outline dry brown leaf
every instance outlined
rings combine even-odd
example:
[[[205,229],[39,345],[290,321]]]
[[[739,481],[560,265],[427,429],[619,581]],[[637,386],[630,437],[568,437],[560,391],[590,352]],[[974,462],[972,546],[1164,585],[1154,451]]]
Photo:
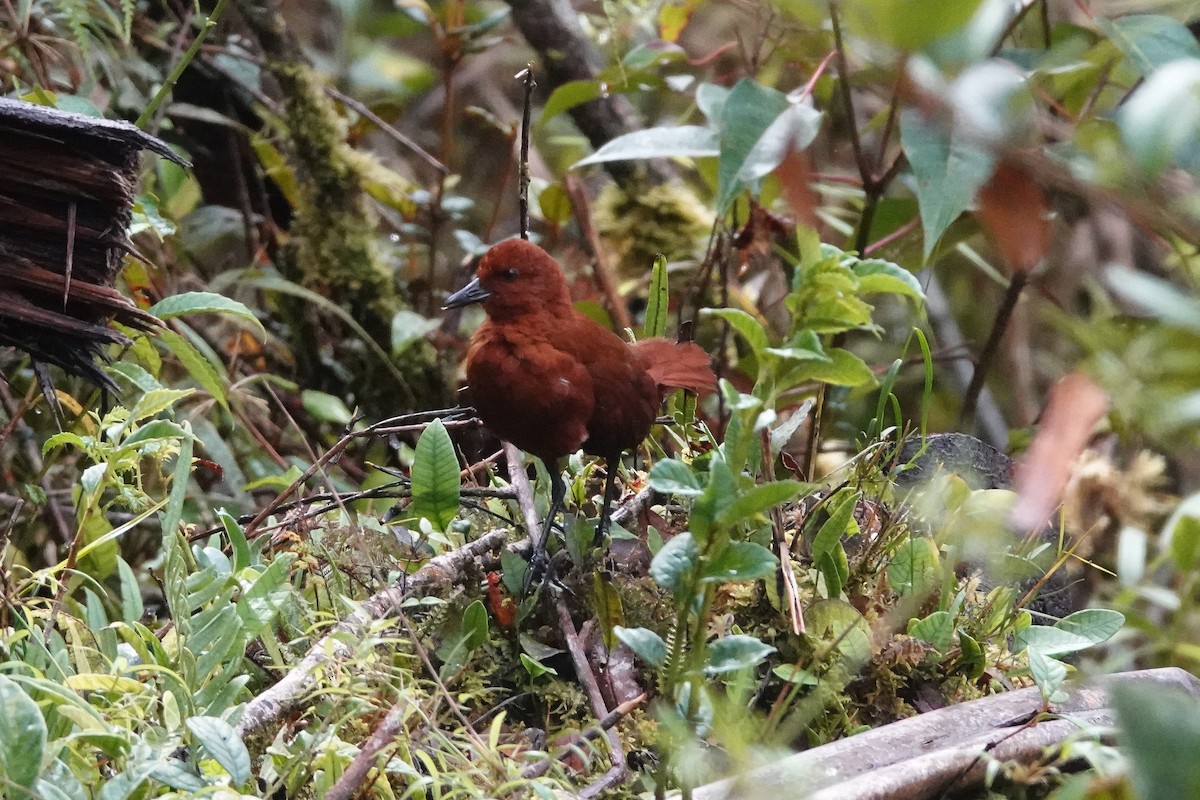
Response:
[[[979,192],[977,218],[1013,272],[1026,272],[1037,266],[1046,254],[1050,241],[1050,227],[1047,217],[1047,199],[1042,190],[1023,168],[1008,161],[1000,161],[991,179]]]
[[[1049,392],[1039,429],[1029,449],[1016,467],[1015,480],[1018,502],[1012,513],[1011,522],[1018,531],[1031,531],[1043,526],[1059,504],[1075,463],[1087,445],[1095,425],[1108,411],[1108,399],[1104,391],[1083,373],[1073,372],[1061,379]]]

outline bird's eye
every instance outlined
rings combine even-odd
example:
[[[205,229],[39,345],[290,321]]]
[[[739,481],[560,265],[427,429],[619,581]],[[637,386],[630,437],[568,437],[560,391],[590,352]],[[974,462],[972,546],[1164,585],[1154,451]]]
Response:
[[[518,271],[516,267],[511,267],[506,269],[502,274],[505,279],[510,280],[515,279],[518,275]]]

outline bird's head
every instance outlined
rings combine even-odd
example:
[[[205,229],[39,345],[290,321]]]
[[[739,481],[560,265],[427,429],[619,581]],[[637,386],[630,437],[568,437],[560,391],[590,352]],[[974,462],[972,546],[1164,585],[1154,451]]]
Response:
[[[510,239],[494,245],[482,258],[472,281],[446,299],[443,308],[448,309],[481,302],[489,317],[494,320],[511,319],[531,313],[558,313],[572,308],[569,291],[557,262],[540,247],[522,239]]]

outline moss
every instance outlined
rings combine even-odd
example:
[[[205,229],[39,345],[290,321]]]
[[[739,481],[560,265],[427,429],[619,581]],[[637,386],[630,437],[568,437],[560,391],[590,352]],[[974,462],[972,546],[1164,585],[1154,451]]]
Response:
[[[629,191],[614,185],[607,186],[601,193],[595,208],[595,224],[609,251],[619,257],[620,271],[628,278],[648,275],[656,255],[660,253],[672,260],[694,257],[712,226],[713,216],[688,189],[680,184],[666,184],[649,187],[637,184]]]
[[[300,200],[291,232],[295,262],[301,283],[325,295],[362,318],[374,318],[375,324],[366,323],[373,335],[386,331],[386,323],[400,306],[391,277],[378,252],[375,235],[376,221],[362,188],[366,180],[361,161],[345,143],[346,128],[322,92],[320,80],[309,67],[292,63],[277,65],[274,70],[286,97],[287,122],[299,179]]]

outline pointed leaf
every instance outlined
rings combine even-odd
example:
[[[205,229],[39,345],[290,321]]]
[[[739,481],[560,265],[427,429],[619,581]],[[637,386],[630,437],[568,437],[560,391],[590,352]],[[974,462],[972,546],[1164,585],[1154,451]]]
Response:
[[[413,501],[409,508],[412,515],[427,518],[439,531],[444,531],[457,514],[459,509],[461,486],[459,465],[453,444],[441,419],[435,419],[420,436],[411,472]]]
[[[662,459],[654,464],[650,471],[649,480],[650,486],[656,491],[666,494],[671,494],[689,497],[700,496],[704,490],[699,478],[689,466],[680,461],[673,459]]]
[[[608,142],[591,155],[575,163],[573,168],[611,161],[679,157],[713,157],[718,155],[717,134],[712,129],[696,126],[652,128],[623,135]]]
[[[706,675],[716,675],[756,666],[777,650],[754,637],[736,634],[723,637],[710,645],[707,659],[704,669]]]
[[[186,722],[187,728],[213,759],[229,774],[234,785],[239,786],[247,782],[251,774],[250,756],[245,745],[232,726],[218,717],[206,716],[190,717]]]
[[[719,582],[750,581],[765,577],[774,573],[778,564],[776,556],[767,548],[755,543],[735,541],[726,546],[716,558],[706,564],[700,575],[702,582]]]
[[[730,527],[757,514],[795,497],[804,488],[802,483],[792,480],[781,480],[755,486],[742,494],[720,513],[715,523],[720,527]]]
[[[656,668],[660,667],[665,663],[667,655],[666,643],[657,633],[644,627],[632,628],[618,626],[613,629],[616,637],[638,656],[650,666]]]
[[[149,309],[151,313],[165,320],[173,317],[198,313],[225,313],[232,314],[250,322],[260,335],[265,339],[265,330],[262,324],[251,310],[242,303],[222,295],[210,292],[186,292],[165,298]]]
[[[34,785],[41,771],[48,734],[46,723],[36,702],[16,683],[6,676],[0,674],[0,732],[0,773],[5,783],[20,789],[28,789]],[[14,792],[15,797],[33,797],[25,792]]]

